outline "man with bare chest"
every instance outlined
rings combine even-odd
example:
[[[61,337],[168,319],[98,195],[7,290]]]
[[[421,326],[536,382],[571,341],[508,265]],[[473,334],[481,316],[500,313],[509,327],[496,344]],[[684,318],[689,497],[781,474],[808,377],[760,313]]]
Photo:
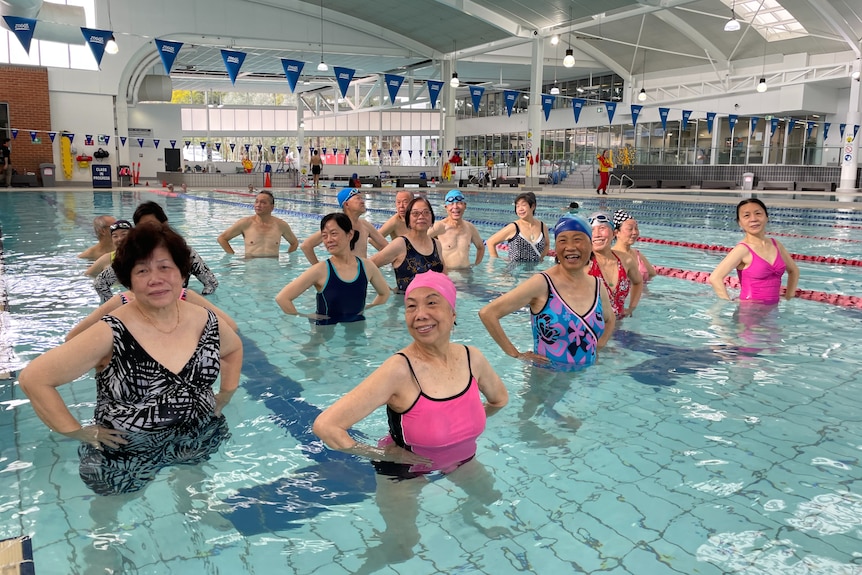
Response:
[[[280,241],[283,237],[289,244],[289,253],[294,251],[299,247],[299,242],[286,221],[271,215],[274,208],[274,196],[268,191],[261,191],[256,197],[254,205],[255,215],[243,218],[238,221],[218,236],[218,244],[229,254],[235,253],[229,242],[239,235],[243,236],[245,247],[245,257],[278,257]]]
[[[442,255],[447,269],[470,268],[470,247],[472,243],[476,248],[476,255],[473,265],[477,265],[482,261],[485,251],[485,246],[475,226],[462,218],[467,205],[464,197],[460,190],[450,190],[445,197],[445,207],[448,214],[446,218],[436,223],[428,232],[429,237],[440,239],[443,251]]]
[[[367,247],[369,242],[379,251],[389,244],[384,237],[371,222],[359,217],[367,211],[363,195],[357,188],[344,188],[337,195],[337,200],[343,211],[350,219],[354,230],[358,233],[358,238],[352,251],[354,255],[363,259],[367,258]],[[319,261],[314,252],[315,248],[322,243],[322,232],[315,232],[302,243],[301,248],[309,261],[313,265]]]
[[[407,234],[408,229],[405,222],[405,216],[407,207],[414,197],[412,193],[405,190],[403,190],[396,193],[395,201],[396,213],[388,220],[381,227],[379,231],[384,237],[389,236],[390,241],[395,240],[396,238]]]

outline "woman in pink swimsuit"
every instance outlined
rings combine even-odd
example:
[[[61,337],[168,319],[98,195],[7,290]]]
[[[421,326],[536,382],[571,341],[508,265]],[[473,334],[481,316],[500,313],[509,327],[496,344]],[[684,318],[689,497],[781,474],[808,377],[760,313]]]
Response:
[[[479,435],[484,431],[486,418],[508,402],[508,391],[484,355],[477,348],[449,342],[455,319],[456,289],[451,280],[442,273],[429,271],[415,275],[405,291],[405,320],[413,342],[388,359],[360,384],[324,411],[314,423],[313,430],[330,448],[371,459],[378,473],[377,498],[386,526],[381,547],[396,548],[408,556],[420,537],[415,521],[418,514],[418,493],[432,474],[444,474],[484,505],[492,503],[500,493],[493,491],[493,479],[474,458]],[[382,405],[386,407],[390,432],[376,447],[357,441],[347,431]]]
[[[725,278],[736,268],[740,282],[739,302],[753,302],[772,306],[779,302],[781,295],[781,280],[784,273],[788,276],[786,290],[783,297],[788,300],[795,297],[800,271],[781,242],[766,237],[766,228],[768,221],[767,210],[763,202],[753,197],[740,202],[737,207],[737,222],[745,233],[744,241],[735,246],[710,275],[709,281],[719,298],[731,300],[724,283]]]

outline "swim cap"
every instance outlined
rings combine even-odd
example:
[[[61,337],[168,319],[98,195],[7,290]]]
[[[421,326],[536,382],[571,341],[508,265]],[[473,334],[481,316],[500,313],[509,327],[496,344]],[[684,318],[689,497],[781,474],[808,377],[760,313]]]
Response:
[[[344,188],[338,192],[337,197],[338,202],[339,206],[343,208],[344,203],[354,196],[361,194],[359,190],[355,188]]]
[[[560,218],[554,227],[554,235],[556,236],[563,232],[571,231],[583,233],[589,238],[592,239],[591,228],[587,222],[582,217],[575,215],[567,214]]]
[[[614,226],[613,222],[610,216],[605,212],[595,212],[589,216],[589,222],[592,228],[601,225],[606,225],[613,230]]]
[[[110,232],[121,229],[126,230],[131,230],[133,226],[129,221],[125,220],[118,220],[111,224],[109,228]]]
[[[464,202],[466,203],[464,195],[458,189],[453,189],[448,192],[445,197],[445,204],[449,204],[457,202]]]
[[[414,289],[421,287],[426,287],[438,292],[450,305],[453,311],[455,310],[456,297],[457,293],[454,284],[445,274],[429,270],[425,272],[418,274],[411,280],[405,291],[405,300]]]
[[[616,210],[613,217],[613,225],[614,229],[618,230],[624,222],[628,220],[633,218],[629,213],[623,210]]]

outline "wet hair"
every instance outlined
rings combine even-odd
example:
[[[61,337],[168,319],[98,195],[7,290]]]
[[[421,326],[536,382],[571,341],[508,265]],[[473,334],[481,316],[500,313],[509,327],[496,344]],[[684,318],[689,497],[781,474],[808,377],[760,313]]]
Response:
[[[536,197],[533,192],[526,192],[518,195],[515,199],[514,203],[516,206],[518,202],[523,200],[532,208],[534,213],[537,205]]]
[[[348,235],[352,234],[350,242],[350,249],[353,250],[359,238],[359,234],[358,230],[354,230],[350,218],[342,212],[334,212],[326,215],[321,219],[320,226],[321,233],[328,222],[333,221]]]
[[[95,234],[97,238],[101,238],[104,233],[109,230],[111,224],[116,221],[114,217],[109,215],[101,215],[95,217],[93,221],[93,226]]]
[[[262,194],[267,195],[269,196],[271,200],[273,205],[275,204],[275,200],[274,196],[270,191],[266,190],[262,190],[257,192],[257,196]]]
[[[410,215],[414,205],[418,202],[422,202],[426,204],[431,214],[431,225],[433,225],[435,221],[435,217],[434,212],[429,200],[423,196],[415,196],[411,201],[407,207],[405,215],[405,223],[407,228],[411,228],[410,221]]]
[[[149,201],[140,204],[135,211],[133,215],[133,221],[136,226],[139,223],[140,219],[148,215],[153,215],[160,223],[165,223],[169,220],[162,207],[157,203],[153,201]]]
[[[745,205],[752,203],[759,205],[763,210],[768,219],[768,212],[766,207],[764,203],[760,199],[754,198],[747,198],[738,203],[736,210],[736,217],[737,223],[739,220],[740,209]]]
[[[117,250],[112,266],[120,283],[127,288],[131,290],[131,277],[134,266],[151,255],[156,248],[163,247],[168,250],[183,279],[188,278],[191,268],[191,261],[190,248],[182,237],[167,225],[146,222],[131,229],[125,240]]]

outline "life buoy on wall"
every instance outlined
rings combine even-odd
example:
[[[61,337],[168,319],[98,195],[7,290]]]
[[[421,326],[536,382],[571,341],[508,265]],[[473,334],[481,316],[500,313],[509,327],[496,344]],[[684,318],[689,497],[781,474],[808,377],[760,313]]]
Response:
[[[75,157],[80,168],[88,168],[93,159],[93,157],[88,155],[79,155]]]

